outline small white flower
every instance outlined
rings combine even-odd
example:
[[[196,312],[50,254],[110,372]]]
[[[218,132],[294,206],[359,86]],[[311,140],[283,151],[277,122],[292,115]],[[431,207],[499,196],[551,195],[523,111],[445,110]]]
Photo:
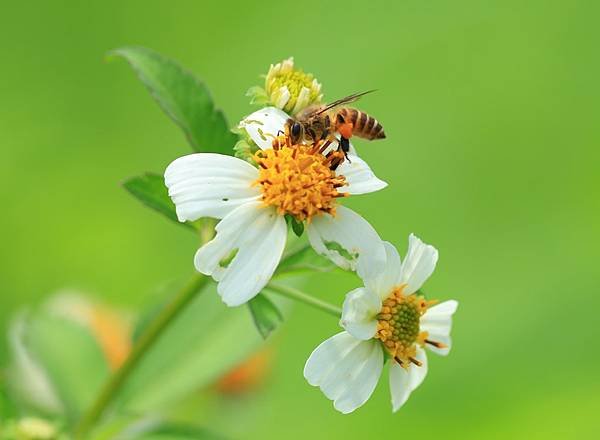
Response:
[[[202,217],[211,217],[222,219],[216,228],[216,238],[200,248],[195,257],[195,266],[199,272],[213,277],[218,283],[218,292],[229,307],[243,304],[259,293],[272,276],[281,258],[287,238],[287,228],[284,215],[292,215],[299,221],[306,221],[306,231],[311,244],[317,252],[325,255],[342,268],[356,270],[361,277],[374,277],[385,261],[385,249],[378,235],[368,222],[353,211],[337,204],[337,198],[348,195],[369,193],[384,188],[387,184],[376,177],[364,161],[350,154],[350,162],[344,162],[333,172],[330,166],[331,155],[327,157],[315,150],[314,146],[304,145],[272,149],[273,139],[282,133],[288,116],[279,109],[269,107],[251,114],[240,124],[260,149],[255,156],[258,168],[243,160],[230,156],[207,153],[199,153],[181,157],[169,165],[165,172],[165,182],[175,206],[180,221],[192,221]]]
[[[407,256],[402,264],[396,249],[389,243],[385,243],[387,258],[384,271],[375,277],[363,277],[365,287],[356,289],[348,293],[344,303],[341,324],[346,330],[324,341],[313,351],[305,365],[304,376],[311,385],[318,386],[329,399],[333,400],[335,409],[343,413],[350,413],[365,403],[373,392],[381,374],[384,363],[384,352],[390,356],[389,381],[393,411],[397,411],[424,379],[427,373],[427,359],[424,347],[440,355],[447,355],[451,346],[450,334],[452,317],[459,303],[452,300],[430,307],[435,302],[426,300],[416,293],[434,270],[438,257],[438,251],[411,234]]]

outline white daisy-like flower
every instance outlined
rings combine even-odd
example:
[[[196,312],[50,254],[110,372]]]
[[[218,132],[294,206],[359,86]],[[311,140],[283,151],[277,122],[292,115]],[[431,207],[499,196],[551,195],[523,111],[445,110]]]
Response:
[[[283,132],[288,115],[279,109],[268,107],[251,114],[240,124],[260,149],[254,156],[258,168],[243,160],[231,156],[208,153],[197,153],[182,157],[171,163],[165,171],[165,182],[181,222],[192,221],[202,217],[222,219],[216,228],[216,237],[199,249],[195,257],[195,268],[203,274],[210,275],[218,282],[218,292],[229,307],[243,304],[259,293],[270,279],[279,263],[286,243],[287,233],[285,215],[291,215],[298,221],[305,221],[308,238],[314,249],[345,269],[356,270],[361,277],[372,278],[382,268],[385,261],[385,248],[377,233],[367,221],[353,211],[338,204],[338,199],[343,196],[373,192],[384,188],[387,184],[376,177],[364,161],[352,154],[336,168],[331,163],[343,157],[341,151],[323,155],[318,146],[308,145],[283,146],[273,149],[273,140]]]
[[[384,270],[377,277],[364,277],[365,286],[348,293],[344,303],[341,324],[346,330],[324,341],[311,354],[305,365],[304,376],[311,385],[318,386],[327,397],[334,402],[334,408],[343,413],[350,413],[365,403],[373,392],[383,370],[385,354],[390,358],[389,382],[393,411],[397,411],[407,400],[410,395],[423,381],[427,373],[427,361],[425,347],[440,355],[447,355],[451,346],[450,333],[453,315],[459,303],[451,300],[432,306],[436,301],[428,301],[416,293],[434,270],[438,257],[438,251],[411,234],[407,256],[402,264],[396,248],[385,242],[387,258]]]

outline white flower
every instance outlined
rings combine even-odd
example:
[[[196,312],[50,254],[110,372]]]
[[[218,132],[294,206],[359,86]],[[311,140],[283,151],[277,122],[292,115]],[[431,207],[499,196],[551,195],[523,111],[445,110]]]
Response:
[[[216,238],[200,248],[195,257],[195,266],[199,272],[213,277],[218,283],[218,292],[229,307],[243,304],[259,293],[272,276],[280,260],[286,243],[287,229],[284,215],[292,215],[299,221],[306,221],[306,231],[311,244],[317,252],[325,255],[342,268],[356,270],[361,277],[374,277],[385,261],[385,249],[376,231],[360,216],[353,211],[336,203],[341,196],[369,193],[384,188],[387,184],[376,177],[364,161],[350,154],[350,162],[343,162],[334,172],[331,168],[332,157],[340,158],[341,153],[335,153],[326,157],[308,144],[272,149],[274,138],[281,134],[288,116],[279,109],[269,107],[251,114],[240,124],[260,149],[255,156],[259,169],[245,161],[231,156],[207,153],[199,153],[181,157],[170,164],[165,172],[165,182],[175,206],[180,221],[192,221],[202,217],[213,217],[222,219],[216,228]]]
[[[430,307],[435,302],[426,300],[416,293],[434,270],[438,257],[437,250],[411,234],[408,252],[403,264],[394,246],[385,242],[387,258],[384,271],[375,277],[363,277],[365,287],[356,289],[348,293],[344,303],[341,324],[346,330],[324,341],[313,351],[305,365],[304,376],[311,385],[318,386],[340,412],[348,414],[364,404],[372,394],[381,374],[384,363],[384,352],[390,357],[389,381],[393,411],[397,411],[425,378],[427,371],[427,359],[424,347],[440,355],[447,355],[451,346],[450,334],[452,317],[459,303],[452,300]]]

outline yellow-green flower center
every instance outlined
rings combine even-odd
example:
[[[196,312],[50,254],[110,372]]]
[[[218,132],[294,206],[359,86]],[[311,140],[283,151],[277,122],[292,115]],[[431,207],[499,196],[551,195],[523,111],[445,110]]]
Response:
[[[428,333],[420,331],[420,319],[426,311],[431,302],[426,301],[424,297],[413,294],[409,295],[403,295],[404,284],[393,289],[388,298],[384,300],[378,319],[376,338],[380,340],[393,358],[403,366],[407,366],[411,363],[420,364],[415,358],[417,344],[424,345]]]
[[[265,90],[267,99],[270,104],[280,108],[289,114],[295,114],[310,105],[320,103],[322,98],[321,89],[321,85],[315,80],[314,76],[294,67],[293,59],[291,58],[275,65],[272,65],[266,77],[265,84]]]
[[[293,108],[303,88],[309,89],[308,101],[312,103],[312,102],[316,101],[319,95],[319,90],[313,87],[313,83],[314,79],[312,75],[299,70],[293,70],[288,72],[277,75],[267,85],[267,93],[271,93],[279,90],[281,87],[286,86],[291,96],[286,107]]]

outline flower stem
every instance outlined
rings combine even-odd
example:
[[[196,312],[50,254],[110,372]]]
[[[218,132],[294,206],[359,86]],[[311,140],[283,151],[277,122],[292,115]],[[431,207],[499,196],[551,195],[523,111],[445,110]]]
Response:
[[[119,390],[154,343],[159,339],[161,335],[185,308],[196,296],[208,281],[208,277],[196,273],[192,278],[179,292],[173,301],[165,307],[162,311],[148,326],[138,339],[128,357],[123,364],[108,381],[89,410],[83,415],[75,430],[75,439],[85,439],[88,433],[102,416],[117,395]]]
[[[310,306],[321,310],[339,318],[342,312],[340,308],[309,295],[295,288],[274,283],[269,283],[266,287],[268,290],[296,301],[302,302]]]

